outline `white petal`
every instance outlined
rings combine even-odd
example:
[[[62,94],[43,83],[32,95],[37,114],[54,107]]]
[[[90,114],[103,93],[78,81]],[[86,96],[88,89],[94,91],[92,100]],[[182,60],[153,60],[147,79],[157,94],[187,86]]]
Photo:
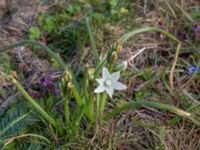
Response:
[[[103,76],[102,74],[103,78],[107,78],[111,75],[110,74],[107,68],[105,67],[103,67]]]
[[[112,85],[114,89],[119,90],[124,90],[128,88],[123,84],[119,82],[115,81],[111,83],[113,84]]]
[[[107,93],[108,94],[111,99],[114,92],[114,88],[111,86],[105,88]]]
[[[100,87],[96,88],[94,92],[97,93],[101,93],[105,91],[105,90],[104,86],[98,86]]]
[[[97,82],[101,85],[103,85],[105,81],[105,79],[103,78],[99,79],[96,79]]]
[[[120,77],[120,72],[119,71],[112,74],[111,73],[111,77],[110,75],[112,81],[117,81]]]

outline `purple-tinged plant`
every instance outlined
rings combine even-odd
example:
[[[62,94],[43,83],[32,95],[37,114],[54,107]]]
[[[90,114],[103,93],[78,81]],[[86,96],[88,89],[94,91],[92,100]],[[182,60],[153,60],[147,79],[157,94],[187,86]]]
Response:
[[[46,90],[50,93],[54,94],[55,95],[59,94],[59,88],[58,90],[53,82],[55,79],[54,75],[50,75],[48,76],[47,76],[41,79],[41,84],[45,89],[46,87]]]

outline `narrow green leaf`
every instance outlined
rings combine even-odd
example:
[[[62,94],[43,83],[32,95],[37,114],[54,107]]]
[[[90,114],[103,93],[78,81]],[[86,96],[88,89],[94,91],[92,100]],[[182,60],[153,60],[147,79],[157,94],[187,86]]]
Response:
[[[92,33],[92,31],[89,19],[90,18],[86,17],[85,20],[87,28],[90,38],[92,49],[93,54],[95,63],[95,66],[97,66],[99,62],[99,58],[96,46],[96,43],[94,37]]]
[[[182,117],[188,118],[190,120],[197,125],[200,126],[200,122],[192,117],[190,113],[180,109],[174,106],[172,106],[170,105],[157,102],[147,101],[142,100],[142,101],[133,102],[124,104],[121,106],[112,111],[112,112],[108,114],[104,117],[104,121],[108,121],[114,117],[115,116],[124,111],[126,111],[130,109],[135,109],[140,108],[146,106],[147,106],[159,109],[168,111],[176,114]]]

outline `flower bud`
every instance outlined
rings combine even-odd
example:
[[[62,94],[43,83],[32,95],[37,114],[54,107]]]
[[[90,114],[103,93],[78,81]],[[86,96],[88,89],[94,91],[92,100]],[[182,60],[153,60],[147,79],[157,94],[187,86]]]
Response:
[[[119,54],[122,50],[122,45],[120,40],[119,39],[116,43],[116,52]]]
[[[118,56],[117,52],[113,51],[115,52],[112,52],[111,59],[112,64],[113,63],[117,61],[118,57]]]
[[[128,9],[127,9],[123,7],[121,8],[120,9],[120,13],[125,14],[127,14],[129,12]]]
[[[12,71],[10,75],[14,78],[17,78],[17,74],[16,71]]]
[[[61,84],[59,84],[60,92],[61,96],[64,97],[65,95],[65,90]]]
[[[64,77],[67,82],[71,81],[72,80],[72,76],[70,72],[67,70],[65,70],[64,73]]]
[[[67,84],[67,87],[70,89],[72,89],[73,84],[70,82]]]
[[[95,69],[93,68],[89,68],[88,70],[88,74],[89,80],[94,80],[94,75]]]
[[[61,78],[61,83],[64,84],[66,83],[66,81],[64,77]]]
[[[126,70],[128,65],[127,62],[128,61],[124,61],[122,62],[115,67],[114,70],[115,71],[121,71]]]

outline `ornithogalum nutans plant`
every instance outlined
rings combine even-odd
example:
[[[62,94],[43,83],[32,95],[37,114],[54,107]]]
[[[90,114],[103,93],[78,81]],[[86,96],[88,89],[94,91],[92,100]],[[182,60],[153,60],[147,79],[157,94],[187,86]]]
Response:
[[[192,114],[171,106],[164,104],[157,103],[149,101],[127,102],[124,106],[113,108],[109,114],[105,113],[104,111],[109,101],[114,101],[115,99],[114,91],[119,90],[118,94],[126,94],[127,86],[119,82],[120,77],[120,73],[126,71],[127,63],[125,60],[119,64],[118,59],[119,54],[122,50],[122,44],[131,37],[146,32],[159,32],[165,35],[180,45],[180,41],[175,37],[167,32],[157,28],[142,28],[128,33],[115,43],[108,52],[104,54],[103,58],[99,57],[97,49],[95,45],[95,40],[93,36],[89,21],[87,17],[86,23],[90,39],[91,40],[93,59],[95,63],[89,66],[83,65],[82,68],[82,72],[81,76],[77,76],[64,62],[64,61],[55,54],[51,49],[44,45],[35,41],[29,40],[23,41],[0,50],[4,51],[17,46],[21,46],[26,44],[39,46],[58,62],[61,68],[62,76],[61,74],[59,85],[60,89],[57,89],[52,82],[50,77],[42,79],[41,84],[51,93],[52,99],[59,97],[60,101],[55,104],[61,105],[60,110],[55,112],[54,105],[52,108],[48,109],[30,96],[15,77],[9,76],[8,80],[11,80],[19,91],[40,115],[50,131],[52,132],[53,137],[52,139],[67,141],[77,136],[80,131],[95,129],[96,125],[100,122],[108,121],[113,117],[121,112],[132,108],[136,109],[145,106],[154,107],[154,108],[166,110],[176,114],[182,117],[185,117],[193,121]],[[176,61],[175,59],[171,73],[173,76],[173,68],[175,67],[177,59]],[[197,70],[193,67],[190,72]],[[171,82],[173,86],[173,78],[170,78]],[[0,75],[6,76],[2,71]],[[120,81],[125,81],[122,77]],[[197,121],[196,124],[200,125]]]

